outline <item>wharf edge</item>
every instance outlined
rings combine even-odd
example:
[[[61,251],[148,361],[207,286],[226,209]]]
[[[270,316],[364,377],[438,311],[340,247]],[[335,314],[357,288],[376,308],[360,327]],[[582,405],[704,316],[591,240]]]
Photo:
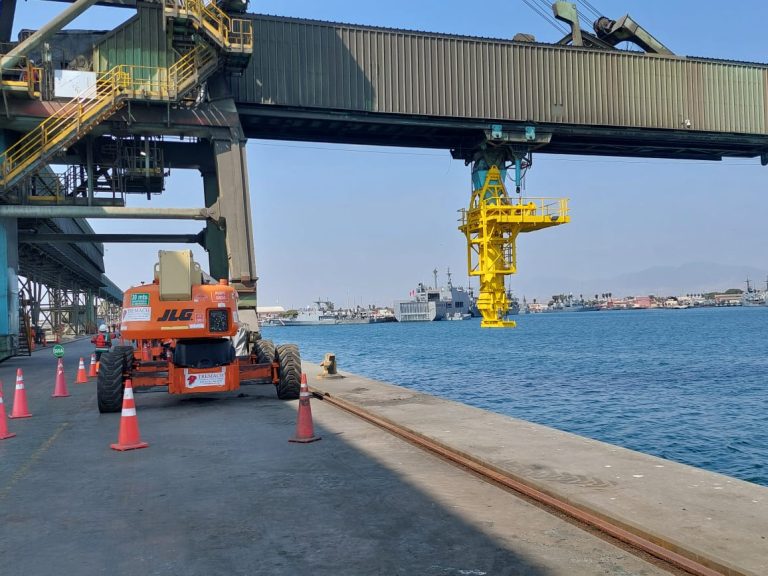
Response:
[[[500,415],[391,384],[343,372],[344,380],[324,380],[317,377],[319,369],[305,362],[304,367],[312,383],[309,389],[319,397],[335,398],[370,415],[448,450],[460,454],[529,488],[555,498],[584,513],[604,520],[615,526],[702,566],[701,574],[726,574],[730,576],[763,576],[768,573],[768,545],[768,488],[733,478],[510,417]]]

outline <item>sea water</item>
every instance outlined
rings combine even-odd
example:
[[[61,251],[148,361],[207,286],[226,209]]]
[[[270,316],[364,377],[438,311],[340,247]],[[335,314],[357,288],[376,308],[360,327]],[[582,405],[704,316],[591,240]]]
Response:
[[[326,352],[336,353],[340,369],[492,411],[768,486],[768,307],[549,313],[518,316],[516,329],[481,329],[479,320],[351,325],[264,328],[263,335],[280,343],[297,342],[304,361],[320,362]]]

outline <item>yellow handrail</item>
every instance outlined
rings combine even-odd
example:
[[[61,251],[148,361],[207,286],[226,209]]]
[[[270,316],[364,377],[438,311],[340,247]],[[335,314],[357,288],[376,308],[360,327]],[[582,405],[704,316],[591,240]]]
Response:
[[[192,17],[226,48],[230,50],[251,51],[253,44],[252,24],[250,20],[233,18],[220,9],[214,0],[207,3],[203,0],[165,0],[164,4],[167,10],[175,15]]]
[[[203,45],[197,45],[169,68],[159,68],[128,65],[118,65],[98,77],[96,83],[65,104],[35,128],[6,149],[0,156],[0,184],[5,186],[57,147],[66,145],[69,140],[81,135],[104,117],[120,108],[127,99],[150,99],[166,101],[175,99],[197,83],[206,68],[216,64],[215,52]]]
[[[42,75],[42,69],[32,65],[32,61],[25,57],[20,57],[18,62],[14,66],[6,68],[0,68],[0,89],[20,91],[27,91],[31,97],[38,97],[40,94],[40,86]],[[7,56],[0,54],[0,63],[1,65]]]

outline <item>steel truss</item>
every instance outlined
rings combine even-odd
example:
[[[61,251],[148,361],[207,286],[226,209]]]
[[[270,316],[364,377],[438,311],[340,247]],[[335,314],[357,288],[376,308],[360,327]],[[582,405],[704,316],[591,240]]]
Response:
[[[120,307],[112,302],[98,296],[92,288],[77,286],[50,285],[34,279],[19,277],[19,295],[20,311],[24,318],[28,318],[30,326],[40,326],[45,332],[47,342],[58,341],[64,338],[78,336],[95,332],[100,321],[112,326],[119,323]]]

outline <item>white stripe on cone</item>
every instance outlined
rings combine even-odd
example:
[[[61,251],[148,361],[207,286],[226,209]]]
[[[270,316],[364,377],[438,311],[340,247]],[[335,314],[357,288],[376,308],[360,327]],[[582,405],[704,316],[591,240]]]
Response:
[[[136,409],[134,408],[123,408],[122,411],[122,417],[128,417],[132,416],[135,417],[136,415]]]
[[[127,399],[134,399],[133,388],[129,388],[127,386],[124,390],[124,400]]]

